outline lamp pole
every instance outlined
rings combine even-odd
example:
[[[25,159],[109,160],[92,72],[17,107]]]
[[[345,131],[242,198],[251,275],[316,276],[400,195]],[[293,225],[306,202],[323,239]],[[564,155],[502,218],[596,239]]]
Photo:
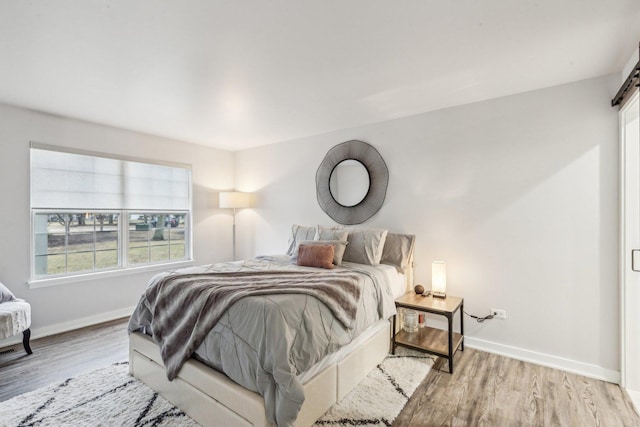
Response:
[[[236,208],[233,208],[233,228],[232,226],[233,232],[233,261],[236,261]]]
[[[250,193],[245,193],[233,191],[229,192],[219,192],[219,207],[225,209],[233,209],[233,224],[232,228],[233,248],[233,261],[237,261],[236,244],[236,209],[251,207],[251,197]]]

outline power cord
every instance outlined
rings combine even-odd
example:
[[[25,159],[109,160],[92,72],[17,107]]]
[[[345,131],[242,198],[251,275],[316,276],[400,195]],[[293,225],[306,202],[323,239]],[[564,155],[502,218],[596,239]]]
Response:
[[[488,316],[481,317],[471,314],[470,314],[465,311],[464,314],[474,319],[476,319],[477,322],[480,323],[484,322],[485,320],[489,320],[494,318],[494,314],[486,315]]]
[[[481,323],[485,321],[485,320],[489,320],[494,318],[494,314],[486,315],[488,316],[481,317],[468,313],[464,310],[464,314],[474,319],[479,323]],[[428,291],[421,294],[422,297],[426,297],[432,294],[432,291]]]

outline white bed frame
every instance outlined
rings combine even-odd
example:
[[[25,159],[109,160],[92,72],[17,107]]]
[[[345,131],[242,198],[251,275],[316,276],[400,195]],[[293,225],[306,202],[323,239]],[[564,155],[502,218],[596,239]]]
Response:
[[[246,389],[219,372],[191,358],[187,361],[173,381],[168,381],[157,344],[148,336],[137,332],[130,335],[130,373],[142,381],[203,426],[247,426],[266,427],[271,425],[267,420],[262,396]],[[345,396],[377,365],[388,355],[390,343],[390,328],[382,328],[380,331],[337,363],[329,366],[304,384],[305,401],[296,420],[296,426],[310,426],[328,410],[331,406]]]
[[[185,363],[173,381],[167,381],[166,373],[157,344],[147,335],[137,332],[130,335],[129,356],[129,372],[153,389],[200,424],[206,426],[245,427],[249,426],[262,427],[273,426],[267,421],[263,397],[256,393],[248,390],[234,382],[223,374],[192,358]],[[334,364],[328,366],[303,385],[305,400],[295,422],[296,427],[310,426],[334,404],[345,396],[373,369],[388,355],[390,347],[391,323],[388,328],[383,328],[358,347]],[[407,290],[411,289],[413,282],[413,270],[409,268],[406,275]]]

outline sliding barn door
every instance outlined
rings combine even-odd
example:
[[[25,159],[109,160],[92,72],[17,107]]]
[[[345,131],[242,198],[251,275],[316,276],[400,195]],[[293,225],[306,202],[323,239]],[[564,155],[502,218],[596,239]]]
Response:
[[[640,406],[640,131],[639,98],[637,90],[635,94],[620,111],[621,161],[622,178],[621,183],[622,244],[621,269],[621,318],[622,344],[621,385],[626,389],[637,407]]]

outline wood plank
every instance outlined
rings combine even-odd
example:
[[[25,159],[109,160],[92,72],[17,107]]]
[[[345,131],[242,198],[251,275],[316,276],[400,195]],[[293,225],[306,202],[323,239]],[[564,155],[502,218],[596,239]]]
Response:
[[[453,374],[433,368],[421,384],[393,424],[398,427],[411,426],[508,426],[512,425],[533,426],[640,426],[640,418],[623,391],[617,385],[472,349],[466,348],[464,352],[457,352],[454,357],[456,368]]]
[[[447,357],[448,355],[448,331],[429,327],[424,327],[415,332],[409,332],[402,330],[397,333],[395,338],[396,344],[412,347],[429,351]],[[453,332],[453,348],[455,352],[461,344],[463,337],[458,333]]]
[[[451,313],[457,310],[463,301],[462,298],[448,295],[446,298],[435,298],[431,295],[426,297],[414,293],[416,292],[409,292],[396,299],[396,305],[421,311],[425,311],[438,314]]]

